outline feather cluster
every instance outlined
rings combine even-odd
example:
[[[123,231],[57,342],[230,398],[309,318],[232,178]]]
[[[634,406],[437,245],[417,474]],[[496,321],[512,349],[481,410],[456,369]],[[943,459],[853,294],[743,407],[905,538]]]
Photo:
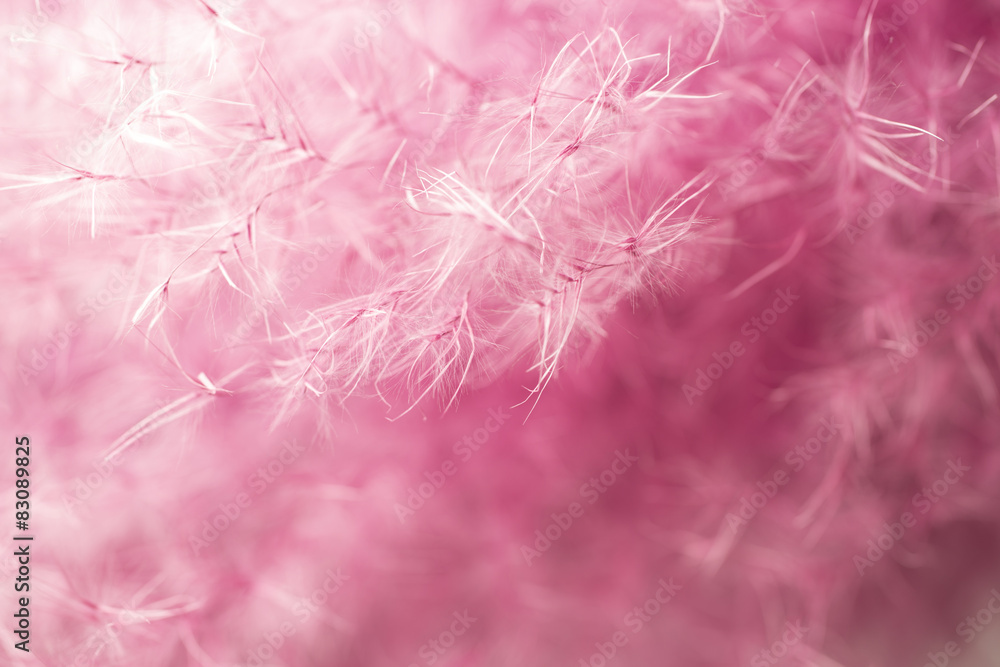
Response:
[[[0,486],[14,516],[14,436],[31,438],[30,655],[7,622],[0,663],[61,666],[334,666],[769,665],[955,667],[991,664],[1000,653],[1000,560],[1000,329],[1000,42],[1000,6],[993,0],[830,0],[343,0],[15,1],[3,7],[0,163],[0,286],[8,311],[1,328],[0,416],[11,451]],[[15,579],[18,561],[0,556],[4,581]],[[7,586],[2,608],[18,608]]]

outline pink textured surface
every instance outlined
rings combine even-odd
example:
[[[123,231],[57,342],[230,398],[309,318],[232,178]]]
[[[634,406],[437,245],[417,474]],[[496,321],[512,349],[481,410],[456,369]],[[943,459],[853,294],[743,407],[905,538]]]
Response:
[[[31,655],[16,649],[12,622],[0,624],[0,664],[63,666],[461,666],[652,665],[983,666],[1000,660],[1000,604],[999,285],[1000,5],[996,1],[498,0],[79,2],[10,1],[0,11],[9,38],[0,47],[0,288],[4,301],[0,422],[11,455],[0,457],[0,536],[13,535],[14,436],[31,436]],[[0,556],[0,610],[11,619],[17,564]]]

